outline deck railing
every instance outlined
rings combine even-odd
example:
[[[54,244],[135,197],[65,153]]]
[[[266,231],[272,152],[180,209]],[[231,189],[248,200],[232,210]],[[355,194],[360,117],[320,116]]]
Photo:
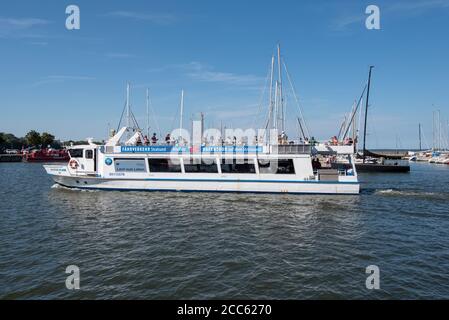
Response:
[[[285,154],[310,154],[311,152],[311,145],[299,144],[288,144],[284,145],[277,145],[271,146],[271,151],[272,153]]]

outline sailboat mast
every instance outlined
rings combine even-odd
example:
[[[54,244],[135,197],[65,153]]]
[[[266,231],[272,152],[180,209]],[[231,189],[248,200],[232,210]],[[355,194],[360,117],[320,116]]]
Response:
[[[147,137],[151,136],[150,135],[150,127],[149,110],[149,90],[147,87],[146,92],[146,104],[147,126],[146,130],[147,134]]]
[[[302,123],[301,125],[301,121],[299,117],[297,117],[297,119],[299,126],[302,137],[301,138],[305,140],[306,138],[303,128]]]
[[[355,118],[353,118],[352,125],[352,138],[354,145],[356,140],[357,134],[357,119]],[[357,111],[357,101],[354,101],[355,109],[354,108],[354,113],[358,112]]]
[[[274,106],[274,129],[278,130],[278,111],[279,105],[278,101],[279,93],[279,88],[278,81],[276,81],[275,91]]]
[[[438,135],[438,151],[442,150],[441,149],[441,124],[440,115],[440,111],[439,109],[437,114],[438,118],[437,119],[438,123],[437,121]]]
[[[367,130],[366,132],[367,126],[367,119],[369,102],[370,86],[371,82],[371,78],[372,70],[374,67],[375,66],[370,66],[369,71],[368,83],[367,92],[366,102],[365,111],[364,133],[363,150],[363,163],[365,163],[366,153],[366,140]]]
[[[278,101],[279,106],[278,109],[278,113],[280,113],[279,117],[282,131],[284,130],[284,112],[283,108],[284,108],[283,104],[282,87],[282,74],[281,61],[280,44],[278,44],[277,49],[278,70],[278,85],[279,87],[278,92],[279,96]]]
[[[436,143],[435,126],[435,111],[433,111],[432,114],[432,144],[433,144],[432,149],[435,150],[436,148]],[[433,105],[432,106],[433,108]]]
[[[269,122],[268,126],[270,129],[273,128],[272,118],[273,116],[273,85],[274,71],[274,67],[275,59],[274,54],[272,55],[271,66],[270,83],[269,102]]]
[[[421,130],[421,125],[419,122],[419,151],[422,151],[422,145]]]
[[[179,137],[181,137],[181,135],[183,124],[183,120],[184,98],[184,90],[182,90],[181,93],[181,99],[180,112],[180,116],[179,133]]]
[[[130,94],[130,85],[131,84],[127,83],[126,100],[126,104],[127,122],[127,128],[130,128],[131,126],[131,121],[130,123],[131,117],[130,104],[129,100]]]

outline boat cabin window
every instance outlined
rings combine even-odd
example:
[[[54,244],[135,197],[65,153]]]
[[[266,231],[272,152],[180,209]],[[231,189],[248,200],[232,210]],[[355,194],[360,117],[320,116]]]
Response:
[[[279,159],[277,160],[268,161],[260,160],[258,161],[259,167],[259,172],[262,174],[295,174],[294,164],[293,163],[293,159]]]
[[[146,172],[145,161],[144,159],[117,159],[117,157],[114,161],[115,167],[115,171],[118,172]]]
[[[252,174],[256,173],[255,166],[253,160],[246,159],[237,161],[234,159],[235,160],[231,160],[227,159],[229,160],[223,160],[221,161],[221,165],[222,173],[225,174],[229,173],[230,174]]]
[[[93,150],[86,150],[85,153],[85,158],[88,159],[93,159]]]
[[[148,160],[149,164],[150,172],[165,172],[172,172],[181,173],[181,166],[179,163],[175,163],[169,159],[164,159],[166,158],[160,159],[155,158],[151,158],[149,159]]]
[[[201,163],[196,163],[195,164],[193,160],[191,161],[184,161],[184,168],[186,173],[218,173],[218,169],[217,165],[214,160],[205,161],[201,161]]]
[[[293,162],[293,159],[279,159],[277,163],[277,174],[295,174],[295,170]]]
[[[85,150],[81,149],[69,149],[69,154],[71,158],[82,158],[83,156],[83,151]]]

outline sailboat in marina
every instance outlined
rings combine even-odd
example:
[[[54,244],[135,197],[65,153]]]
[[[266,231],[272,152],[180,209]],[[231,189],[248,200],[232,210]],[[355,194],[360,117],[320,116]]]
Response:
[[[243,137],[229,141],[224,137],[219,136],[212,141],[204,141],[205,133],[202,124],[194,122],[192,136],[185,139],[185,143],[165,143],[144,145],[137,143],[144,138],[140,130],[135,129],[128,117],[127,125],[123,127],[103,145],[88,144],[74,147],[69,150],[70,160],[67,165],[47,165],[43,167],[57,184],[70,188],[108,190],[236,192],[311,194],[359,194],[360,188],[355,162],[354,145],[331,145],[315,142],[310,139],[307,126],[301,114],[297,119],[303,135],[299,141],[289,141],[285,133],[286,119],[286,105],[283,87],[283,77],[282,66],[285,67],[287,79],[293,88],[289,74],[278,47],[276,60],[273,55],[271,62],[270,86],[267,112],[268,116],[262,136]],[[338,167],[326,166],[322,160],[337,157],[345,160],[347,165]],[[182,136],[184,101],[182,93],[181,106],[180,126],[172,131],[172,136]],[[127,87],[126,115],[132,118],[129,103],[129,87]],[[277,73],[274,72],[277,60]],[[293,94],[297,102],[297,95]]]
[[[433,112],[433,147],[431,151],[431,156],[428,160],[429,163],[442,164],[449,164],[449,136],[448,138],[449,121],[446,125],[442,119],[440,110],[438,110]]]
[[[370,66],[369,71],[366,95],[364,118],[363,147],[362,152],[356,161],[356,167],[359,172],[378,172],[401,173],[410,171],[410,165],[407,160],[402,160],[402,155],[384,154],[377,153],[369,151],[366,146],[367,136],[367,131],[368,115],[370,92],[372,71],[375,66]]]

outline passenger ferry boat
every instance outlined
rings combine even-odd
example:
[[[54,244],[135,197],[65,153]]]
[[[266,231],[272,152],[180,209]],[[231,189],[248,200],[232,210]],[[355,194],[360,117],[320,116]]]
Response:
[[[218,146],[202,145],[189,147],[168,145],[131,145],[119,142],[128,129],[124,127],[104,145],[98,146],[91,143],[83,146],[77,146],[69,149],[70,160],[68,165],[44,165],[45,169],[57,184],[70,188],[112,190],[157,191],[183,191],[281,193],[342,194],[359,194],[360,187],[355,166],[353,146],[331,146],[320,144],[313,146],[309,144],[253,145],[230,146],[222,145]],[[345,157],[350,166],[346,165],[339,168],[313,165],[320,159],[324,160],[329,157]],[[137,131],[136,136],[142,134]]]
[[[330,194],[359,194],[360,188],[354,158],[354,145],[333,145],[308,143],[310,135],[306,124],[303,118],[297,118],[301,131],[302,137],[298,143],[279,138],[278,131],[284,131],[285,125],[286,103],[283,95],[280,47],[278,46],[277,55],[278,79],[274,82],[275,55],[272,56],[268,115],[264,130],[271,128],[262,135],[257,134],[238,141],[234,138],[232,143],[223,138],[216,139],[208,143],[204,142],[203,124],[201,122],[199,135],[195,130],[198,126],[193,124],[192,139],[181,139],[184,100],[182,92],[178,141],[182,143],[159,145],[141,145],[145,140],[137,124],[129,125],[134,118],[130,109],[128,84],[126,105],[122,115],[127,113],[127,125],[123,127],[103,145],[99,146],[90,142],[86,145],[69,148],[70,162],[66,165],[44,165],[45,169],[52,177],[57,184],[70,188],[112,190],[171,191],[240,192]],[[336,164],[332,159],[342,159],[343,164]],[[293,85],[284,62],[288,78],[293,91]],[[252,144],[246,142],[257,136]],[[147,91],[147,115],[149,102]],[[297,103],[296,92],[292,92]],[[298,103],[299,112],[303,114]],[[147,132],[150,127],[147,121]]]

